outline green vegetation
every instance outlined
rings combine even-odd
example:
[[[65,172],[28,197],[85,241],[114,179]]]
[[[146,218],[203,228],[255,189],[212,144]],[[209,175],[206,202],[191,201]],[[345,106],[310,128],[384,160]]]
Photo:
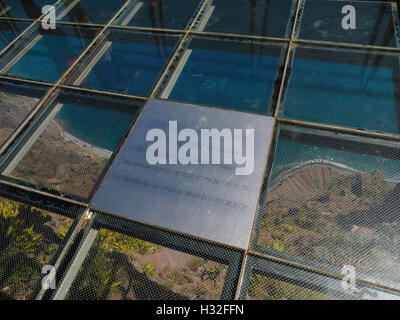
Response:
[[[71,226],[71,224],[69,223],[67,223],[66,226],[67,227],[61,226],[59,230],[57,230],[57,236],[62,240],[64,240]]]
[[[64,231],[70,224],[70,219],[64,218],[42,210],[15,202],[0,198],[0,292],[2,292],[0,298],[26,299],[30,298],[35,286],[40,280],[42,267],[48,263],[62,240],[57,233],[57,227]]]
[[[144,265],[143,264],[142,271],[148,278],[151,278],[155,272],[155,267],[154,263],[148,263]]]
[[[314,165],[298,169],[281,178],[269,190],[263,216],[261,220],[258,244],[264,247],[318,261],[340,268],[347,263],[355,267],[358,273],[364,273],[372,275],[378,278],[386,277],[395,281],[400,281],[400,272],[399,251],[392,249],[400,247],[400,216],[395,212],[400,204],[400,184],[391,183],[384,180],[383,172],[377,171],[372,174],[362,173],[348,173],[338,172],[327,165]]]
[[[84,298],[95,299],[216,299],[220,298],[227,269],[224,265],[174,250],[156,245],[143,240],[131,237],[105,229],[100,229],[96,242],[69,293],[69,299],[80,299]]]

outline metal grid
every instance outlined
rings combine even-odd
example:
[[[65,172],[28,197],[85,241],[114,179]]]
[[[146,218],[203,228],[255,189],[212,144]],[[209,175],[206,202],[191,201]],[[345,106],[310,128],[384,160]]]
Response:
[[[48,86],[49,90],[36,107],[0,149],[0,154],[4,155],[18,138],[29,126],[31,121],[35,116],[52,98],[61,89],[69,89],[73,91],[108,95],[114,97],[140,99],[144,101],[157,97],[157,92],[174,64],[192,36],[202,36],[214,38],[239,39],[249,41],[269,41],[286,43],[290,47],[284,60],[283,77],[278,92],[275,112],[276,126],[288,124],[301,128],[321,129],[335,133],[350,134],[355,138],[362,136],[372,139],[381,139],[387,141],[400,141],[400,135],[374,132],[370,131],[282,118],[279,112],[284,100],[285,92],[290,75],[290,57],[292,50],[297,44],[371,50],[386,52],[400,53],[400,48],[391,48],[376,46],[327,42],[297,39],[297,33],[304,4],[304,0],[299,0],[291,22],[293,27],[290,38],[273,38],[261,36],[242,35],[196,31],[197,24],[205,13],[210,1],[203,0],[195,18],[186,30],[178,30],[123,26],[113,24],[126,7],[132,4],[135,0],[128,0],[107,24],[101,25],[82,23],[56,22],[67,25],[76,25],[84,27],[98,27],[102,29],[86,49],[81,54],[78,58],[55,83],[51,83],[22,79],[17,79],[23,82]],[[85,58],[88,53],[110,29],[120,29],[178,34],[182,35],[182,39],[178,45],[170,62],[163,68],[163,72],[155,86],[153,92],[148,96],[140,96],[75,87],[65,84],[75,67]],[[273,254],[254,251],[250,245],[247,251],[236,248],[229,248],[241,254],[241,268],[236,270],[234,275],[230,281],[230,286],[236,287],[236,293],[235,298],[245,297],[251,275],[249,271],[254,259],[261,261],[261,266],[256,269],[260,276],[272,276],[261,267],[269,264],[262,259],[268,259],[274,263],[283,263],[297,270],[304,270],[320,274],[324,279],[331,277],[342,279],[343,275],[320,267],[306,264]],[[92,227],[92,219],[87,215],[82,215],[69,240],[67,247],[60,255],[58,260],[63,281],[67,278],[71,265],[78,257],[89,231]],[[0,184],[3,190],[12,190],[10,194],[21,194],[25,197],[30,194],[41,199],[51,199],[62,201],[81,208],[90,209],[88,205],[84,202],[64,198],[44,191],[40,191],[8,181],[1,181]],[[24,36],[33,30],[43,19],[44,15],[35,20],[6,18],[0,16],[0,20],[31,21],[31,25],[5,47],[0,53],[0,58]],[[388,290],[392,293],[400,293],[400,290],[392,287],[387,287],[379,283],[373,283],[360,279],[356,279],[361,285],[370,286],[375,290]],[[173,231],[164,229],[140,223],[140,230],[153,227],[152,232],[159,232],[170,237],[179,235]],[[134,222],[125,222],[123,227],[117,228],[118,232],[126,232],[127,225],[130,233]],[[52,294],[41,290],[37,298],[50,298]],[[192,241],[204,241],[190,235],[181,235]],[[218,248],[219,244],[205,241],[211,248]],[[112,216],[112,224],[119,223],[123,220]],[[267,169],[271,166],[273,159],[272,152],[267,163]],[[9,80],[15,80],[15,78],[2,75],[0,79]],[[278,281],[285,281],[285,278],[278,278]],[[298,286],[298,278],[293,283]],[[274,138],[278,138],[277,129]],[[59,0],[56,4],[60,4],[63,0]],[[270,171],[266,169],[266,177]],[[310,292],[307,297],[314,296]],[[257,224],[255,220],[254,231]],[[161,241],[157,238],[155,243]],[[225,298],[233,297],[229,295]]]

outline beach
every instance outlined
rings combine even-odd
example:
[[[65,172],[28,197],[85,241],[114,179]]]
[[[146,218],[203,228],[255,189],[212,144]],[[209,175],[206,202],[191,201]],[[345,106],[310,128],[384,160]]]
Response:
[[[62,129],[58,123],[54,120],[53,120],[59,131],[59,132],[63,138],[69,141],[71,141],[78,145],[91,151],[99,155],[104,157],[109,158],[111,157],[113,152],[93,145],[82,140]]]

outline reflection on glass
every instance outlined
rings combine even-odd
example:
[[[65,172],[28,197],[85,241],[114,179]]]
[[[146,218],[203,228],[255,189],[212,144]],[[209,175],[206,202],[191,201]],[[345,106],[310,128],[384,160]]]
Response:
[[[46,5],[51,5],[55,3],[55,0],[0,0],[0,17],[20,18],[29,19],[36,19],[42,15],[42,8]]]
[[[171,249],[105,229],[100,229],[96,240],[68,293],[67,299],[126,300],[157,300],[170,299],[174,300],[189,299],[220,299],[228,266],[216,262]]]
[[[161,34],[141,33],[137,33],[129,31],[111,31],[104,40],[97,45],[89,54],[86,60],[81,63],[76,69],[69,83],[80,86],[93,88],[108,91],[114,91],[139,95],[149,95],[153,86],[163,67],[168,61],[174,47],[179,38],[176,36],[169,36]]]
[[[317,136],[312,138],[321,145],[315,145],[294,132],[287,136],[287,131],[283,131],[285,138],[278,141],[267,194],[263,202],[262,217],[259,232],[258,244],[263,247],[328,265],[341,269],[345,265],[353,265],[358,275],[363,275],[379,281],[398,283],[400,279],[400,253],[398,249],[400,244],[399,226],[400,222],[398,213],[400,202],[400,159],[398,149],[389,151],[393,159],[353,152],[341,142]],[[359,147],[367,152],[385,153],[385,149],[371,145]],[[352,148],[357,148],[360,142],[352,142]],[[330,147],[319,146],[329,143]]]
[[[32,134],[29,141],[8,166],[3,174],[15,179],[22,180],[26,182],[73,195],[83,199],[87,199],[111,157],[134,120],[138,108],[132,105],[125,107],[126,110],[119,112],[113,110],[118,110],[118,102],[108,102],[107,106],[100,100],[87,101],[82,103],[79,98],[65,100],[61,97],[53,105],[50,113],[43,121],[39,129]],[[109,109],[111,104],[114,109]]]
[[[364,51],[322,49],[300,46],[295,49],[294,60],[291,71],[283,113],[285,117],[357,128],[390,133],[399,133],[400,127],[400,72],[398,55]]]
[[[0,197],[0,300],[17,299],[31,299],[34,290],[42,278],[42,267],[50,263],[52,258],[63,241],[72,223],[72,219]]]
[[[317,290],[314,290],[307,288],[269,276],[257,272],[253,272],[250,277],[248,291],[246,297],[247,300],[329,300],[334,298],[326,294]]]
[[[11,20],[13,21],[0,21],[0,50],[2,50],[13,40],[23,31],[30,25],[29,23],[17,21]]]
[[[241,34],[247,34],[252,35],[285,38],[290,37],[291,27],[289,24],[289,14],[295,7],[298,1],[288,0],[245,0],[234,3],[230,0],[214,0],[205,14],[199,25],[199,31],[215,32]]]
[[[335,1],[329,0],[325,1],[313,0],[306,0],[304,11],[300,27],[299,38],[312,40],[342,42],[349,43],[358,43],[366,45],[372,45],[390,47],[396,47],[395,29],[399,27],[394,25],[392,7],[392,3],[377,3],[362,1],[358,2],[354,1]],[[355,8],[356,16],[356,29],[343,29],[342,24],[342,19],[346,16],[342,13],[342,8],[347,5],[351,5]]]
[[[127,0],[98,0],[94,1],[90,0],[82,0],[78,1],[70,0],[62,0],[59,5],[57,12],[62,15],[57,17],[62,21],[66,21],[78,23],[86,23],[103,24],[107,24],[117,12],[124,4]]]
[[[200,4],[201,0],[139,0],[128,6],[116,23],[128,24],[130,26],[176,29],[184,29],[188,27]]]
[[[14,76],[51,82],[55,82],[74,62],[94,37],[98,30],[93,28],[85,28],[66,26],[59,26],[55,29],[44,30],[40,26],[32,33],[25,35],[8,54],[8,60],[4,61],[1,72]]]
[[[14,82],[2,81],[1,80],[0,85],[0,144],[1,146],[5,141],[25,118],[38,102],[40,98],[45,92],[45,88],[29,85]]]
[[[161,94],[161,98],[189,103],[222,107],[243,111],[272,114],[271,97],[273,89],[274,80],[279,78],[278,65],[281,52],[285,49],[283,45],[268,43],[264,44],[234,41],[213,40],[198,38],[194,38],[189,47],[182,56],[167,86]]]

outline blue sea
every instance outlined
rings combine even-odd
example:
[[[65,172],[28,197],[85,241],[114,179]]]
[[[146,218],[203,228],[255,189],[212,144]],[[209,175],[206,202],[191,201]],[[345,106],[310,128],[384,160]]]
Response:
[[[86,107],[81,105],[65,104],[58,113],[57,116],[59,118],[64,122],[66,131],[80,139],[88,143],[110,151],[115,151],[119,144],[122,138],[129,128],[132,122],[134,115],[130,114],[114,112],[108,110]]]
[[[345,169],[353,171],[366,172],[371,174],[377,170],[381,170],[386,180],[396,182],[400,182],[400,161],[386,158],[351,152],[317,146],[307,145],[294,142],[279,140],[277,145],[271,178],[273,180],[286,171],[294,167],[313,161],[318,162],[334,163]]]
[[[289,102],[299,104],[296,108],[285,109],[291,116],[306,115],[308,120],[325,121],[335,119],[335,123],[357,127],[365,127],[371,129],[385,128],[385,131],[398,132],[395,123],[396,116],[392,101],[393,90],[390,69],[365,67],[305,61],[297,63],[289,97]],[[191,103],[218,105],[237,108],[244,111],[264,112],[270,98],[272,83],[276,72],[277,58],[268,56],[262,56],[206,50],[193,50],[193,51],[169,98]],[[112,151],[116,148],[132,122],[133,115],[125,114],[77,105],[67,104],[57,114],[65,123],[67,131],[78,138],[96,146]],[[400,161],[343,151],[283,141],[278,142],[273,172],[278,172],[287,167],[312,160],[318,160],[335,162],[356,170],[372,173],[379,168],[383,171],[386,179],[400,181]],[[147,45],[136,45],[139,58],[135,64],[140,72],[138,78],[146,79],[139,88],[143,93],[151,86],[150,79],[154,78],[169,52],[162,51],[157,53]],[[109,89],[115,89],[119,86],[128,86],[134,90],[131,82],[133,71],[131,66],[123,82],[118,84],[115,77],[108,77]],[[311,67],[315,70],[320,70],[314,79],[300,79],[301,74],[298,70]],[[130,50],[121,55],[114,56],[114,62],[127,63],[136,57]],[[106,57],[96,66],[100,69],[87,78],[88,82],[95,81],[99,71],[106,76]],[[365,72],[374,75],[363,89],[355,79]],[[331,92],[320,90],[320,83],[331,83],[336,89],[345,87],[348,89]],[[376,94],[376,99],[362,96],[366,87]],[[349,76],[340,83],[331,74],[343,73]],[[141,63],[146,55],[144,51],[149,54],[148,65],[144,67]],[[390,97],[383,101],[378,99],[380,93]],[[325,108],[321,108],[318,101],[326,101]],[[344,113],[337,113],[339,104]],[[117,68],[119,74],[123,75],[123,70]],[[313,97],[308,94],[307,89],[313,92]],[[359,116],[361,107],[363,116]],[[302,86],[307,90],[302,92]],[[124,61],[124,55],[128,61]]]
[[[14,76],[32,79],[52,82],[56,82],[59,78],[73,63],[84,49],[90,42],[90,39],[65,36],[46,35],[39,40],[18,62],[13,65],[7,73]],[[63,32],[61,28],[59,32]]]
[[[321,62],[299,59],[294,61],[283,115],[288,118],[317,122],[389,133],[399,133],[398,121],[400,109],[396,111],[396,104],[392,72],[391,68]]]
[[[226,51],[194,49],[191,54],[176,83],[169,97],[170,99],[195,104],[217,106],[244,111],[261,113],[266,114],[272,90],[272,85],[276,74],[278,62],[278,57],[263,55],[253,55],[245,53],[239,53]]]

